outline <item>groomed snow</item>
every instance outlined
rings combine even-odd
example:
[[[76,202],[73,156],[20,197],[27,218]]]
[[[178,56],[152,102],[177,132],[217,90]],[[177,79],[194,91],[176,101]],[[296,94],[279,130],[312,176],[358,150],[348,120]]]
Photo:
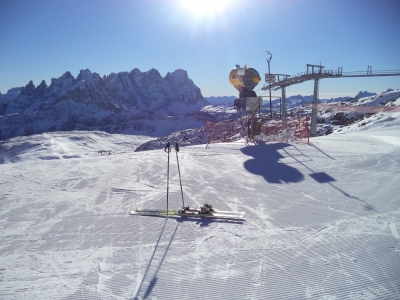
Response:
[[[51,160],[90,157],[95,157],[105,155],[119,154],[127,152],[130,153],[143,143],[155,139],[150,137],[134,135],[110,134],[100,131],[75,131],[71,132],[51,132],[30,136],[22,136],[9,139],[6,141],[0,141],[0,164],[7,163],[14,163],[18,162]]]
[[[114,145],[115,154],[105,156],[91,155],[70,158],[78,152],[74,139],[52,138],[52,146],[40,156],[53,156],[58,145],[57,156],[69,155],[69,159],[36,159],[32,149],[14,153],[15,163],[1,164],[0,261],[0,299],[400,299],[400,125],[390,127],[378,127],[362,131],[311,138],[311,145],[279,143],[246,145],[242,142],[182,147],[178,153],[186,205],[197,206],[207,202],[222,210],[246,211],[246,221],[218,221],[136,216],[129,215],[130,210],[140,207],[165,208],[167,154],[161,150],[134,152],[134,148]],[[171,152],[170,207],[180,207],[181,200],[175,153]],[[110,148],[111,142],[104,136],[92,150]]]

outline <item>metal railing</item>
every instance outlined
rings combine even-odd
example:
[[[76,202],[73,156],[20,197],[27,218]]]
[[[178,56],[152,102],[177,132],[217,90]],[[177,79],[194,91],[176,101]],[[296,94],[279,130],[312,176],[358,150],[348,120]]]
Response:
[[[288,76],[285,78],[276,82],[269,84],[264,84],[262,90],[266,90],[270,88],[275,90],[291,85],[314,79],[332,78],[349,77],[362,77],[385,76],[400,76],[400,70],[381,70],[373,71],[369,68],[368,70],[364,71],[360,71],[342,72],[341,67],[337,70],[320,70],[317,72],[305,72],[297,73],[293,76]]]

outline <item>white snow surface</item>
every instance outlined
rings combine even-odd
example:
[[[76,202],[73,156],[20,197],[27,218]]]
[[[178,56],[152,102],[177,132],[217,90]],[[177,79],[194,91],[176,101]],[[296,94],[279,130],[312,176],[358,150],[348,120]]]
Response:
[[[134,151],[139,145],[155,139],[150,137],[134,135],[110,134],[100,131],[75,131],[71,132],[50,132],[37,135],[16,137],[4,141],[0,141],[0,164],[30,161],[36,161],[90,157],[95,157],[105,155],[119,154]]]
[[[0,234],[0,299],[400,299],[400,124],[389,127],[372,127],[362,131],[311,138],[311,144],[274,143],[250,145],[241,142],[181,147],[179,157],[185,204],[196,207],[206,202],[221,210],[245,211],[245,221],[212,220],[135,216],[128,213],[135,208],[166,208],[167,154],[161,150],[134,152],[132,137],[83,133],[77,137],[77,132],[34,136],[33,142],[42,143],[40,154],[35,147],[18,148],[14,139],[2,143]],[[181,199],[175,152],[171,152],[169,208],[180,208]],[[96,150],[113,148],[112,155],[99,156]],[[42,159],[38,156],[56,156],[61,159]],[[12,156],[6,156],[7,151],[14,151]]]

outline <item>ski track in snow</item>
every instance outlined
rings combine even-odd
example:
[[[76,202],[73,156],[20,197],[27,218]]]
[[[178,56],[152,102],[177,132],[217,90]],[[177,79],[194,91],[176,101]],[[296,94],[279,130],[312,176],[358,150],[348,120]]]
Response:
[[[167,175],[167,154],[160,150],[137,152],[125,150],[113,155],[51,160],[38,160],[27,152],[21,154],[23,159],[14,153],[13,158],[17,163],[2,164],[0,215],[0,299],[399,299],[400,257],[400,215],[399,207],[400,151],[397,131],[368,131],[311,139],[312,145],[279,143],[246,146],[243,142],[182,147],[179,156],[185,204],[195,207],[206,202],[221,210],[244,211],[246,221],[240,221],[132,216],[128,213],[135,208],[165,208]],[[182,206],[175,152],[170,152],[170,185],[169,208]],[[47,156],[70,155],[77,151],[76,145],[52,137]]]

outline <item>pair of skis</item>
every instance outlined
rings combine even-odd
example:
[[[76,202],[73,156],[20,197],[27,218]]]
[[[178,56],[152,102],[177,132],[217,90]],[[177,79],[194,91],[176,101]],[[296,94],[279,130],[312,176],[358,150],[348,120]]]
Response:
[[[175,212],[179,212],[200,213],[201,211],[201,209],[185,207],[182,209],[173,209],[168,211],[173,213]],[[135,211],[139,213],[151,212],[155,212],[166,213],[166,210],[160,209],[151,209],[141,208],[137,208]],[[229,211],[213,210],[212,213],[226,214],[235,215],[243,215],[246,213],[244,212],[237,212]]]
[[[207,219],[217,219],[240,220],[244,220],[244,212],[220,211],[215,210],[209,213],[202,213],[200,209],[189,209],[171,210],[149,209],[145,209],[139,208],[134,211],[130,213],[134,215],[149,216],[163,216],[168,217],[166,216],[173,217],[171,216],[182,217],[198,218]]]

